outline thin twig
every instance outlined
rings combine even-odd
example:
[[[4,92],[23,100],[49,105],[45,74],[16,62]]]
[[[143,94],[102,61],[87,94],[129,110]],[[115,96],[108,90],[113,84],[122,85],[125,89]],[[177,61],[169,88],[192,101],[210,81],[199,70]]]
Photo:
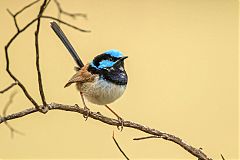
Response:
[[[30,7],[39,1],[40,0],[37,0],[27,5],[20,10],[16,13],[14,14],[8,9],[7,8],[8,13],[12,16],[14,20],[15,26],[18,32],[19,32],[20,29],[19,28],[16,17],[17,17],[17,15],[24,11],[26,9]]]
[[[8,13],[13,17],[15,26],[18,32],[20,30],[17,22],[16,15],[15,15],[8,9],[7,8]]]
[[[221,156],[222,160],[225,160],[224,156],[221,154]]]
[[[14,96],[16,95],[16,92],[13,92],[10,96],[9,100],[6,104],[3,111],[3,115],[5,118],[6,114],[6,113],[10,105],[12,104]],[[11,133],[11,138],[15,137],[14,136],[14,132],[19,134],[23,135],[23,133],[19,131],[14,128],[6,121],[4,122],[5,124],[9,129]]]
[[[149,134],[152,135],[158,136],[165,140],[173,142],[181,147],[194,156],[197,157],[202,160],[211,160],[211,158],[208,158],[206,154],[203,151],[188,144],[180,138],[175,136],[149,127],[130,121],[124,121],[122,126],[135,129]],[[76,112],[80,114],[85,115],[87,114],[87,111],[83,108],[76,106],[65,105],[63,104],[52,103],[48,105],[48,109],[51,110],[60,110],[72,112]],[[109,125],[117,126],[121,126],[122,124],[122,123],[115,119],[110,118],[98,113],[99,112],[94,112],[90,111],[89,114],[89,118],[91,118],[102,122]],[[0,118],[0,123],[10,120],[20,118],[38,111],[36,108],[30,108],[25,110]]]
[[[15,15],[16,16],[22,12],[26,9],[30,7],[40,1],[38,0],[35,1],[27,5],[17,12]]]
[[[117,141],[114,136],[114,130],[113,133],[112,137],[116,145],[120,151],[124,156],[127,160],[129,160],[128,156],[126,155],[119,145]]]
[[[162,138],[159,136],[153,135],[151,136],[142,137],[138,138],[134,138],[133,140],[143,140],[153,138]]]
[[[67,26],[82,32],[92,32],[89,30],[81,29],[81,28],[74,26],[66,22],[61,20],[54,17],[48,16],[44,16],[44,14],[41,18],[51,19],[61,23],[62,24],[66,25]]]
[[[44,1],[41,6],[40,9],[39,14],[38,12],[37,28],[35,32],[35,41],[36,57],[36,67],[37,71],[38,81],[39,90],[42,101],[44,108],[41,108],[42,112],[46,112],[45,107],[47,104],[46,102],[44,93],[43,88],[41,74],[39,62],[39,56],[40,58],[39,51],[39,36],[40,26],[41,22],[40,24],[42,13],[43,15],[44,9],[47,7],[45,7],[47,3],[47,0],[44,0]],[[49,1],[50,3],[50,0]]]
[[[0,92],[2,94],[9,90],[13,87],[19,83],[15,82],[9,85],[9,86],[2,90]]]
[[[58,19],[62,20],[61,19],[61,15],[63,14],[70,17],[74,19],[79,16],[83,17],[83,18],[87,19],[87,14],[81,13],[70,13],[63,10],[60,4],[57,0],[54,0],[54,2],[55,2],[58,9]]]

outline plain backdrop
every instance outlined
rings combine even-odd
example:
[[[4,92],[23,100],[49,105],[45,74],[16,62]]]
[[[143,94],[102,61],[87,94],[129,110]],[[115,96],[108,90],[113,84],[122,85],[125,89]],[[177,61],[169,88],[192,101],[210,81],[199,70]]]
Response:
[[[134,121],[178,136],[188,143],[196,147],[201,147],[206,154],[215,159],[220,159],[220,154],[224,155],[226,159],[238,159],[238,143],[239,137],[238,126],[238,1],[234,0],[130,0],[72,0],[66,1],[60,0],[62,7],[65,11],[87,13],[88,20],[80,17],[75,20],[63,15],[62,19],[81,28],[91,30],[91,33],[83,33],[62,25],[61,26],[84,62],[89,62],[98,54],[110,49],[117,49],[130,57],[125,62],[129,80],[127,89],[123,96],[110,106],[125,119]],[[197,159],[177,145],[160,139],[152,139],[140,141],[131,140],[137,137],[146,136],[146,134],[126,127],[121,133],[114,127],[101,123],[90,118],[86,122],[80,114],[58,111],[51,111],[45,115],[38,113],[33,114],[20,119],[9,121],[11,125],[25,134],[24,136],[16,134],[12,140],[9,129],[3,124],[0,125],[0,158],[61,158],[66,159],[71,158],[84,159],[93,158],[115,159],[123,157],[112,140],[112,132],[115,131],[115,136],[122,148],[131,159]],[[74,86],[62,88],[74,73],[74,62],[68,52],[49,26],[49,20],[43,19],[40,31],[40,60],[44,89],[47,101],[68,104],[82,104],[80,97]],[[32,96],[40,103],[35,65],[34,32],[36,28],[36,24],[18,37],[9,50],[11,70],[24,84]],[[0,89],[4,88],[12,82],[5,70],[5,64],[4,46],[10,38],[16,31],[12,18],[6,11],[7,7],[14,13],[33,1],[29,0],[1,0],[0,8]],[[20,88],[16,87],[10,91],[0,96],[0,112],[13,92],[18,92],[7,113],[19,111],[32,106],[24,96]],[[21,27],[37,15],[41,2],[19,15],[18,20]],[[107,116],[114,117],[106,108],[87,103],[89,108],[94,111],[98,111]],[[56,4],[52,1],[44,14],[48,15],[57,16]]]

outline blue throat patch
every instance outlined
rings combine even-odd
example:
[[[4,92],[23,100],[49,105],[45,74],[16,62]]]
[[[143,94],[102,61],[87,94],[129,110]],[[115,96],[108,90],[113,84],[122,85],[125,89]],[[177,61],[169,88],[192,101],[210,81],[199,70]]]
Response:
[[[118,58],[122,57],[124,55],[119,51],[114,49],[110,49],[112,50],[109,50],[105,52],[104,53],[112,56]]]

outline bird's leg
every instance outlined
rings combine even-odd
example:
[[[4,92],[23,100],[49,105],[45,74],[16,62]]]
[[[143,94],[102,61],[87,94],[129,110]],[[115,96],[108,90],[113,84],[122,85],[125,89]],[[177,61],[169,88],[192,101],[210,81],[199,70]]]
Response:
[[[122,118],[115,112],[109,107],[106,105],[104,106],[109,109],[118,119],[121,124],[121,126],[120,130],[118,125],[117,127],[121,132],[123,130],[123,126],[124,122],[123,118]]]
[[[86,120],[87,120],[90,112],[90,109],[86,106],[85,101],[83,95],[83,94],[84,93],[80,92],[81,98],[84,106],[84,110],[88,113],[87,114],[83,114],[83,116],[85,119]]]

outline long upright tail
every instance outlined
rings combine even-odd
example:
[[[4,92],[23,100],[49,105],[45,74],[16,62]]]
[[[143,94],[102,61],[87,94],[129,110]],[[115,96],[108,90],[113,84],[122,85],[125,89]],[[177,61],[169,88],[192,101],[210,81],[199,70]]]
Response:
[[[60,38],[63,43],[70,53],[77,64],[81,69],[84,65],[80,58],[79,57],[77,53],[74,49],[73,47],[63,32],[56,22],[50,22],[51,26],[51,27],[59,38]]]

